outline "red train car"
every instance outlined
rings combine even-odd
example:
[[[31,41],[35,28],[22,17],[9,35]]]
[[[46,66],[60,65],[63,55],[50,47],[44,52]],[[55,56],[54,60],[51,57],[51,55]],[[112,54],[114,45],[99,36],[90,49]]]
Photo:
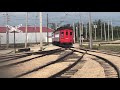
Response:
[[[74,35],[72,27],[62,27],[60,28],[59,28],[53,32],[53,35],[52,42],[54,45],[63,46],[72,46],[74,41],[74,39],[73,41]]]

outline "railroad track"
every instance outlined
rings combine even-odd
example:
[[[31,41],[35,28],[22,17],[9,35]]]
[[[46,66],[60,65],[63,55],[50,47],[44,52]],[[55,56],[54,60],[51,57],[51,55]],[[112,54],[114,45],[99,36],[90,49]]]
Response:
[[[67,52],[69,53],[65,53],[62,55],[57,59],[53,61],[49,62],[48,62],[45,64],[33,69],[33,70],[23,73],[22,74],[15,77],[16,78],[24,77],[25,75],[33,73],[46,67],[56,63],[62,61],[63,58],[67,57],[67,56],[72,54],[74,52]]]
[[[31,71],[25,73],[21,75],[14,77],[17,78],[30,78],[28,77],[33,78],[45,78],[43,77],[48,78],[54,78],[59,75],[69,70],[72,71],[72,74],[74,70],[75,72],[77,68],[78,70],[78,67],[74,67],[79,63],[80,63],[80,61],[84,55],[85,53],[83,55],[79,56],[74,53],[76,51],[70,50],[68,50],[70,51],[62,55],[57,59],[54,61],[47,63],[46,64],[39,67]],[[63,66],[61,67],[63,68],[57,68],[59,69],[55,68],[50,68],[52,67],[56,67],[56,64],[58,64],[58,67],[63,64],[65,65]],[[52,69],[56,69],[57,71],[56,72]],[[45,69],[48,68],[50,69]],[[46,75],[49,74],[51,75]],[[53,71],[55,72],[52,72]],[[48,74],[45,74],[46,73]]]
[[[113,52],[108,52],[100,51],[97,53],[101,53],[109,55],[114,56],[120,57],[120,53],[115,52],[111,53]],[[94,50],[93,52],[95,52]]]
[[[2,62],[0,64],[5,63],[8,63],[7,64],[0,65],[0,75],[3,72],[8,72],[9,70],[12,71],[7,77],[4,73],[1,77],[16,78],[70,78],[79,70],[77,69],[81,69],[86,61],[85,60],[81,60],[85,54],[91,55],[97,57],[91,59],[94,60],[98,62],[104,69],[105,74],[106,78],[119,78],[120,76],[118,67],[114,64],[108,60],[104,58],[97,55],[90,54],[87,50],[76,50],[72,48],[73,49],[58,49],[49,51],[41,52],[35,52],[31,54],[38,55],[28,59],[24,60],[24,59],[20,61],[14,60],[10,61]],[[36,59],[41,59],[39,58],[45,56],[47,57],[51,55],[59,55],[59,58],[58,58],[54,60],[49,60],[42,64],[42,58],[41,61]],[[30,69],[22,70],[19,71],[19,70],[19,69],[23,68],[24,69],[23,67],[30,67]],[[37,61],[37,64],[32,67],[29,66],[32,65],[33,61]],[[13,70],[18,70],[18,71],[15,71]],[[6,62],[11,62],[9,63]],[[63,63],[63,67],[62,65]],[[54,71],[55,70],[57,71]],[[15,73],[12,73],[13,72]]]
[[[3,62],[4,62],[17,59],[20,58],[32,55],[32,52],[28,52],[26,53],[18,53],[12,54],[0,55],[0,63]]]
[[[104,59],[96,58],[92,58],[92,60],[94,60],[98,62],[104,69],[105,77],[108,78],[118,78],[117,72],[116,71],[114,67],[110,67],[114,65],[112,64],[110,64],[104,61],[102,60]]]
[[[82,67],[84,64],[86,62],[81,60],[85,54],[88,54],[96,57],[97,58],[92,58],[92,60],[94,60],[98,62],[104,69],[105,77],[108,78],[119,78],[120,76],[118,67],[113,63],[106,59],[102,57],[95,55],[94,55],[87,53],[87,50],[81,51],[76,51],[78,50],[69,49],[73,51],[69,53],[65,55],[64,55],[56,60],[57,61],[50,62],[52,63],[47,63],[47,64],[43,66],[38,68],[33,71],[32,72],[33,73],[34,73],[34,71],[36,72],[39,72],[41,68],[42,69],[43,69],[50,66],[50,65],[54,65],[54,64],[67,62],[71,64],[69,64],[64,68],[56,72],[55,72],[51,75],[46,76],[46,77],[51,78],[69,78],[73,76],[78,70],[78,69],[82,68]],[[78,52],[83,54],[80,56],[75,55],[74,52]],[[25,77],[34,75],[34,74],[30,74],[31,72],[29,72],[29,74],[31,75],[26,75]],[[24,75],[22,75],[24,78],[25,73]],[[42,77],[41,74],[40,77]],[[28,74],[27,72],[26,74]],[[19,77],[21,77],[20,75]],[[38,76],[39,78],[39,75]]]
[[[1,55],[0,58],[0,63],[3,62],[4,62],[17,59],[21,58],[32,55],[43,54],[43,56],[49,54],[53,53],[61,49],[62,48],[53,50],[43,51],[31,52],[19,53],[7,55]]]
[[[104,69],[105,76],[106,78],[120,78],[120,71],[117,65],[108,60],[109,60],[104,58],[104,56],[102,57],[98,55],[90,54],[89,52],[95,52],[95,51],[90,51],[90,50],[82,49],[83,51],[86,51],[87,53],[85,54],[92,55],[92,56],[95,56],[96,58],[92,58],[92,60],[94,60],[97,61]],[[79,50],[75,50],[79,52],[81,52]],[[88,52],[89,51],[89,52]],[[100,53],[100,52],[99,53]]]
[[[18,54],[9,56],[0,57],[0,63],[8,61],[17,59],[21,58],[32,55],[33,54]]]
[[[65,59],[60,62],[74,62],[71,64],[70,65],[59,72],[49,77],[50,78],[69,78],[75,74],[78,70],[78,69],[82,68],[83,64],[84,66],[85,61],[81,61],[81,60],[86,53],[87,52],[79,52],[83,54],[81,56],[75,55],[74,51],[75,52],[76,51],[72,50],[73,54],[72,52],[72,55],[71,55],[66,58],[63,58]],[[72,60],[71,61],[71,59],[72,59]]]
[[[108,55],[120,57],[120,53],[118,52],[110,52],[102,51],[98,51],[87,49],[86,50],[88,51],[100,53],[107,54]],[[82,49],[78,48],[81,50],[85,50],[86,49]]]
[[[9,67],[10,66],[16,65],[21,63],[24,63],[37,58],[39,58],[47,55],[53,54],[61,51],[64,51],[64,49],[60,48],[60,49],[48,50],[48,51],[42,51],[42,52],[37,51],[39,52],[27,53],[28,55],[26,55],[26,53],[25,53],[25,56],[23,56],[24,54],[23,55],[20,54],[21,55],[17,54],[16,56],[12,55],[12,59],[8,57],[7,57],[5,59],[3,59],[0,61],[0,68],[5,68],[5,67]],[[26,56],[28,56],[26,57]],[[21,59],[22,58],[22,59]],[[13,60],[13,61],[12,61]]]
[[[6,62],[4,62],[0,63],[0,74],[4,74],[0,76],[2,77],[15,78],[20,77],[27,74],[37,70],[41,68],[45,68],[43,67],[50,65],[48,64],[56,63],[54,61],[52,62],[49,61],[45,64],[38,66],[38,64],[34,65],[34,67],[30,67],[29,64],[32,64],[32,61],[34,64],[34,61],[38,61],[38,63],[42,62],[40,61],[40,57],[46,56],[46,57],[50,55],[58,55],[62,52],[65,50],[61,48],[60,49],[56,49],[47,51],[40,52],[36,52],[33,54],[38,55],[32,58],[29,57],[29,59],[24,60],[26,59],[14,60]],[[24,67],[28,67],[27,66],[31,68],[29,70],[25,69],[27,70],[23,70],[19,72],[19,71],[14,74],[13,74],[8,70],[10,69],[12,71],[21,69],[22,68],[21,65]],[[11,73],[11,75],[7,75],[6,72],[7,72]],[[6,74],[6,76],[2,76],[5,75]],[[6,70],[8,71],[3,71]],[[4,65],[1,65],[2,64]]]

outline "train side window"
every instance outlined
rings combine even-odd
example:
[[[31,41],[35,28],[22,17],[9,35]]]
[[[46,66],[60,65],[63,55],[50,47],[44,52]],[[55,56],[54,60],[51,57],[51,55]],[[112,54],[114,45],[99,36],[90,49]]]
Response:
[[[72,32],[70,32],[70,35],[72,35]]]
[[[64,36],[64,32],[61,32],[61,35]]]
[[[64,32],[61,32],[61,34],[64,34]]]
[[[66,32],[66,35],[68,35],[68,32]]]

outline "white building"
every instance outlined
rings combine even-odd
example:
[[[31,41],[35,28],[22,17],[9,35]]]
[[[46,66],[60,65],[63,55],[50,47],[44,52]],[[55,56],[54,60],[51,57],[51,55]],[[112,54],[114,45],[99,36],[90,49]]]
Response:
[[[28,41],[27,39],[28,43],[34,43],[38,42],[39,43],[40,42],[40,38],[42,38],[43,42],[47,42],[47,28],[46,27],[42,27],[42,32],[43,32],[41,37],[40,35],[40,28],[39,27],[35,27],[29,26],[27,30],[28,30],[27,37]],[[23,32],[19,33],[15,33],[15,37],[16,41],[15,39],[16,43],[25,43],[26,33],[25,34],[26,27],[19,27],[21,28],[17,28]],[[0,32],[1,40],[1,44],[6,44],[6,27],[1,27],[0,25]],[[48,36],[49,42],[52,42],[52,35],[53,29],[48,28]],[[10,44],[14,43],[14,33],[9,33],[9,42]],[[9,28],[8,29],[9,31]]]

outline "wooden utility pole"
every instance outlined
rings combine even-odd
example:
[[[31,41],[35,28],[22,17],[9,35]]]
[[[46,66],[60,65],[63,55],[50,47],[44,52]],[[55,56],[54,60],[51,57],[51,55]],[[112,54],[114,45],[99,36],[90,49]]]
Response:
[[[112,41],[113,39],[113,29],[112,22],[111,20],[111,24],[112,36]]]
[[[28,29],[27,31],[28,27],[28,11],[26,14],[26,37],[25,44],[25,48],[27,48],[27,33]]]
[[[38,13],[40,14],[40,49],[42,52],[43,47],[42,46],[42,12]]]
[[[80,47],[82,45],[81,38],[81,23],[79,21],[79,25],[80,35]]]
[[[80,16],[80,20],[79,24],[80,34],[80,46],[82,46],[82,35],[81,37],[82,33],[82,22],[81,13]]]
[[[16,50],[15,39],[15,30],[14,32],[14,51],[16,54]]]
[[[6,47],[8,50],[9,46],[9,31],[7,26],[6,28]],[[6,11],[6,25],[8,25],[8,13]]]
[[[48,13],[47,16],[47,44],[49,44],[49,40],[48,31],[48,22],[49,24],[48,19]]]
[[[0,48],[1,46],[1,35],[0,37]]]
[[[73,32],[74,36],[74,44],[75,42],[75,26],[73,21],[73,30],[74,34]]]
[[[86,40],[87,38],[87,25],[86,27]]]
[[[36,17],[35,20],[36,18],[35,23],[35,39],[37,45],[37,36],[36,29],[36,25],[37,15]]]
[[[117,29],[117,33],[118,39],[119,41],[119,29]]]
[[[102,22],[101,24],[101,41],[102,39]]]
[[[82,21],[82,23],[82,45],[83,43],[83,32],[84,26]]]
[[[76,39],[78,43],[78,27],[76,27]]]
[[[36,23],[35,26],[35,39],[37,45],[37,38],[36,27]]]
[[[1,46],[1,38],[2,36],[0,34],[0,48]]]
[[[105,22],[104,23],[104,32],[105,42],[106,40],[106,33]]]
[[[108,42],[109,40],[109,19],[108,21]]]
[[[89,11],[89,47],[91,50],[93,46],[92,37],[92,33],[91,20],[91,13]]]
[[[94,25],[95,31],[95,42],[96,40],[96,31],[97,25],[96,24]]]
[[[83,30],[84,26],[82,21],[81,25],[81,29],[82,27],[81,32],[82,30],[81,35],[81,41],[82,39],[81,43],[82,41],[81,46],[83,43]]]

